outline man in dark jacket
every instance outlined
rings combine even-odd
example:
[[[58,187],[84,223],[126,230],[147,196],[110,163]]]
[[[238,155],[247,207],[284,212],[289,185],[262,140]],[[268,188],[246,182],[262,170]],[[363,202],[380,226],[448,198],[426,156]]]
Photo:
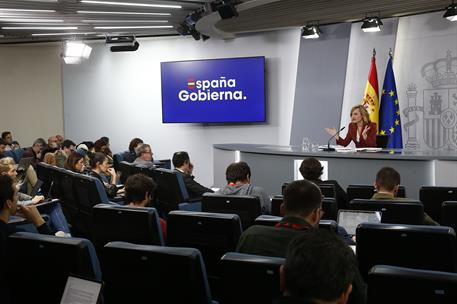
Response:
[[[190,198],[191,200],[195,200],[200,198],[204,193],[211,192],[215,192],[208,188],[207,188],[195,181],[195,177],[192,175],[193,169],[193,165],[190,160],[188,153],[184,151],[174,153],[172,160],[173,166],[175,167],[175,171],[183,176],[183,179]]]

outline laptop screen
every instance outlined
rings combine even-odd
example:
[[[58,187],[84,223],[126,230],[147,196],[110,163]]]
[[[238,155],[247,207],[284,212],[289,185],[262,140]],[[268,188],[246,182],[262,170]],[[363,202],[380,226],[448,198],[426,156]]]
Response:
[[[339,210],[338,215],[338,225],[342,227],[346,230],[349,235],[355,235],[357,226],[361,223],[366,222],[377,223],[381,223],[381,212],[377,211],[352,210],[351,210]]]
[[[66,284],[62,298],[60,304],[97,304],[98,302],[102,287],[102,283],[97,281],[89,280],[72,276],[69,276]]]

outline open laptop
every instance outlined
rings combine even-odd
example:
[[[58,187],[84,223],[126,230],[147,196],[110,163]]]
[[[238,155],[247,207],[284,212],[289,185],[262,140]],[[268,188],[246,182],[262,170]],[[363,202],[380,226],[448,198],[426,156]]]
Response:
[[[22,170],[26,171],[30,165],[33,160],[33,157],[25,157],[20,159],[17,168],[17,170]]]
[[[70,275],[67,280],[63,295],[60,304],[95,304],[100,303],[101,299],[101,295],[103,284],[102,282],[81,277]]]
[[[35,196],[38,194],[41,188],[44,183],[44,182],[38,179],[34,186],[33,187],[30,193],[30,196],[34,197]]]
[[[359,224],[364,222],[377,223],[381,223],[381,211],[350,210],[346,210],[342,209],[338,211],[338,217],[337,221],[338,225],[342,227],[346,230],[349,235],[354,236],[356,233],[356,229]]]

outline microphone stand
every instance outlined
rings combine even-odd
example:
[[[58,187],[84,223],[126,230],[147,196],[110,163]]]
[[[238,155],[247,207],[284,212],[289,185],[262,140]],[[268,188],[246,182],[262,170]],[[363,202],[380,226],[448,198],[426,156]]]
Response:
[[[324,148],[323,151],[328,152],[332,152],[336,151],[335,149],[330,147],[330,141],[336,136],[343,130],[345,129],[345,127],[344,125],[341,129],[332,136],[331,137],[328,141],[328,143],[327,148]]]

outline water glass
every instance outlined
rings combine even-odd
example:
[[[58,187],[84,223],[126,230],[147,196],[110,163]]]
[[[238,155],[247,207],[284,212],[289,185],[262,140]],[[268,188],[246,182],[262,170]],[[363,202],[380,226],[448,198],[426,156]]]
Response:
[[[319,143],[313,142],[312,144],[311,142],[311,147],[313,152],[318,152],[319,150]]]
[[[302,150],[305,151],[310,151],[310,142],[308,138],[307,137],[303,137],[302,142]]]

